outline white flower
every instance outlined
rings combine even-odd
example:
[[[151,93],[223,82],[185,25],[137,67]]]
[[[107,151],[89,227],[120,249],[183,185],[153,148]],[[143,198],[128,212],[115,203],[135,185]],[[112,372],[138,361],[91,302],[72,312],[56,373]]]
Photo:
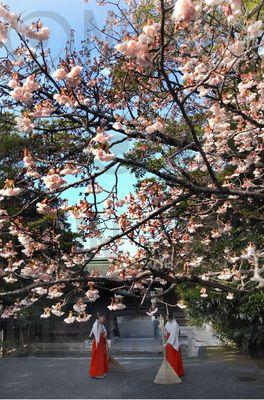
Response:
[[[59,310],[54,309],[50,311],[55,315],[58,316],[58,317],[63,315],[65,313]]]
[[[75,321],[76,317],[73,316],[71,311],[70,313],[69,311],[69,313],[68,317],[64,319],[64,323],[65,322],[68,324],[73,323]]]
[[[244,249],[241,255],[241,258],[245,259],[249,259],[250,258],[254,255],[255,251],[255,246],[251,244],[249,244],[245,250]]]
[[[200,265],[203,259],[203,256],[199,256],[201,257],[196,257],[196,258],[191,260],[190,262],[190,266],[196,267]]]
[[[68,78],[70,79],[74,79],[79,76],[83,68],[82,67],[77,65],[76,67],[75,65],[67,75]]]
[[[46,186],[49,190],[53,190],[58,189],[64,184],[67,182],[57,174],[55,173],[51,173],[43,177],[43,180]]]
[[[11,274],[3,278],[7,283],[13,283],[17,281],[17,278],[16,278]]]
[[[150,134],[155,132],[156,131],[163,132],[164,130],[164,125],[160,122],[158,121],[154,123],[146,128],[146,132]]]
[[[51,314],[50,313],[50,309],[49,308],[45,308],[44,311],[44,313],[39,317],[44,318],[49,318]]]
[[[122,310],[126,308],[126,307],[127,306],[122,303],[118,303],[116,304],[115,305],[115,309],[118,310]]]
[[[222,2],[223,4],[223,0],[205,0],[206,5],[211,6],[216,6],[221,4]]]
[[[62,80],[66,78],[67,77],[67,73],[64,68],[60,68],[58,69],[53,73],[53,77],[58,80]]]
[[[22,189],[18,188],[12,187],[14,188],[8,188],[0,190],[0,194],[7,197],[15,196],[19,194],[20,194],[21,190]]]
[[[223,280],[228,280],[232,278],[232,274],[229,269],[225,268],[220,274],[219,276],[218,274],[218,279]]]
[[[77,316],[76,320],[79,322],[84,322],[88,321],[91,317],[91,315],[90,314],[86,314],[84,311],[83,313],[81,313]]]
[[[26,27],[24,29],[24,33],[27,37],[41,41],[48,40],[50,36],[50,32],[48,28],[47,27],[43,27],[36,32],[31,30],[30,28]]]
[[[38,213],[43,215],[47,214],[51,214],[56,212],[57,211],[48,205],[46,200],[41,201],[43,202],[39,202],[36,204],[36,208]]]
[[[183,300],[182,300],[178,302],[177,305],[180,309],[184,309],[187,308],[187,305],[185,305]]]
[[[85,311],[86,307],[86,304],[82,303],[84,304],[77,304],[79,303],[73,305],[73,307],[74,311],[79,312],[79,313]]]
[[[262,35],[263,30],[262,25],[263,24],[262,21],[259,20],[248,26],[247,32],[248,32],[249,39],[255,39]]]
[[[22,299],[20,303],[20,305],[25,306],[30,306],[32,303],[32,301],[28,299],[24,298],[26,299]]]
[[[192,19],[194,18],[195,12],[195,8],[191,0],[177,0],[175,4],[172,16],[172,19],[176,21],[183,21],[188,22]]]
[[[103,192],[103,188],[98,184],[95,183],[94,185],[88,185],[86,189],[86,192],[89,193],[99,193]]]
[[[206,288],[201,288],[200,293],[200,297],[204,297],[203,298],[209,297],[208,296]]]
[[[122,310],[126,308],[126,306],[122,303],[123,297],[124,296],[118,295],[114,295],[116,296],[111,299],[111,303],[107,308],[111,311]]]
[[[244,46],[243,42],[239,41],[237,41],[229,47],[230,50],[232,54],[233,54],[238,57],[242,54],[244,50]]]
[[[49,288],[49,292],[47,297],[52,299],[53,298],[57,298],[62,296],[63,294],[64,293],[57,288],[58,287],[52,287],[54,288]]]
[[[47,293],[47,289],[40,287],[38,288],[32,289],[31,291],[39,295],[43,295]]]
[[[113,128],[117,130],[124,129],[125,128],[121,123],[117,121],[118,122],[115,122],[112,126]]]
[[[58,316],[62,316],[64,313],[65,312],[61,311],[62,304],[60,302],[54,305],[52,305],[52,309],[51,311],[54,315]]]
[[[99,295],[99,291],[97,289],[93,289],[91,286],[90,288],[85,294],[88,299],[90,302],[94,302],[100,297]]]

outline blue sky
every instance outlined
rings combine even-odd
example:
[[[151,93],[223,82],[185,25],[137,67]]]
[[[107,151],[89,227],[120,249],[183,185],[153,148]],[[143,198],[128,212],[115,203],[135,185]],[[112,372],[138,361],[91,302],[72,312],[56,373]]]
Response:
[[[7,0],[6,2],[13,12],[22,13],[24,20],[28,18],[30,13],[38,14],[42,17],[41,12],[50,12],[43,21],[51,20],[56,21],[56,14],[64,20],[67,21],[71,28],[75,30],[79,37],[84,34],[84,25],[85,12],[92,11],[96,17],[98,24],[103,25],[109,7],[105,6],[100,7],[92,0],[86,3],[82,0]],[[64,29],[63,24],[62,27]]]
[[[69,37],[69,31],[74,29],[77,43],[79,43],[87,37],[87,30],[90,27],[89,20],[93,19],[93,24],[95,23],[100,28],[102,28],[108,12],[110,8],[106,6],[100,7],[92,0],[87,3],[82,0],[7,0],[6,2],[12,11],[19,14],[22,14],[23,20],[27,23],[40,19],[43,21],[44,25],[49,26],[51,33],[51,38],[45,45],[53,49],[53,53],[58,57],[63,51],[65,43]],[[11,43],[15,41],[14,35],[11,39]],[[97,35],[99,34],[97,30]]]
[[[40,18],[44,25],[49,27],[52,35],[45,45],[52,49],[52,54],[58,59],[60,55],[63,55],[65,44],[69,36],[69,31],[74,29],[77,47],[86,37],[87,30],[91,29],[91,25],[88,20],[92,19],[92,23],[96,25],[100,28],[104,27],[104,22],[110,7],[105,6],[100,7],[92,0],[87,3],[82,0],[8,0],[4,2],[9,6],[11,11],[18,14],[22,14],[22,18],[27,25]],[[133,175],[123,169],[119,177],[119,190],[120,198],[125,197],[129,192],[133,191],[133,185],[136,181]],[[114,175],[113,171],[109,171],[105,176],[97,182],[107,189],[110,189],[114,182]],[[74,204],[78,201],[80,188],[68,190],[64,195],[68,199],[70,204]],[[9,45],[12,49],[16,46],[16,39],[15,34],[11,34]],[[76,227],[76,222],[72,217],[70,221],[74,230]],[[93,35],[98,34],[98,31],[93,31]],[[92,246],[96,242],[92,240]],[[126,246],[128,250],[132,247]],[[90,243],[86,243],[87,248]]]

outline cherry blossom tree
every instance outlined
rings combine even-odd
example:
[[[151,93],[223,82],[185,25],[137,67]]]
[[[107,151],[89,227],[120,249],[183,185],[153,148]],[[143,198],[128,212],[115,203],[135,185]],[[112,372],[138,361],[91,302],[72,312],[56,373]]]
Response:
[[[57,143],[59,131],[60,144],[38,155],[33,147],[20,150],[25,169],[24,176],[6,176],[0,191],[3,202],[10,198],[25,196],[31,187],[39,187],[47,193],[44,199],[37,196],[13,216],[1,205],[1,224],[15,238],[1,244],[2,279],[9,280],[10,289],[0,292],[0,298],[15,297],[15,303],[3,311],[2,318],[11,317],[43,296],[53,300],[53,306],[45,308],[41,317],[62,316],[69,291],[78,293],[80,301],[65,319],[66,323],[87,320],[84,299],[94,302],[111,282],[116,296],[108,307],[112,310],[124,308],[123,296],[150,296],[149,288],[158,280],[170,291],[180,284],[201,285],[201,297],[207,298],[209,290],[220,289],[227,299],[264,289],[261,240],[261,211],[263,207],[263,108],[264,88],[261,70],[263,49],[263,23],[259,18],[262,2],[250,10],[239,0],[178,0],[132,1],[123,5],[111,3],[113,9],[106,29],[104,42],[94,39],[92,50],[85,42],[80,50],[75,47],[74,40],[66,44],[64,57],[56,64],[52,58],[52,50],[46,50],[43,44],[53,33],[39,21],[29,26],[25,25],[21,16],[15,14],[4,5],[0,5],[1,59],[1,111],[13,110],[21,135]],[[48,230],[44,236],[29,230],[22,216],[25,209],[33,206],[40,215],[53,216],[55,222],[60,214],[82,219],[81,229],[84,238],[98,238],[98,246],[82,249],[76,246],[53,259],[47,260],[49,249],[60,245],[55,233]],[[107,277],[99,276],[98,272],[87,273],[86,266],[105,249],[113,253]],[[121,167],[135,175],[138,181],[134,192],[120,198],[120,179]],[[79,190],[75,204],[56,202],[72,188]],[[12,53],[5,44],[10,30],[17,34],[19,45]],[[124,239],[136,246],[136,252],[131,254],[124,248]],[[109,174],[115,179],[111,189],[101,184]],[[23,255],[18,257],[17,245],[23,248]],[[116,43],[109,45],[108,36]],[[118,232],[110,228],[117,224]],[[98,1],[102,7],[108,2]],[[102,240],[105,233],[110,237]]]

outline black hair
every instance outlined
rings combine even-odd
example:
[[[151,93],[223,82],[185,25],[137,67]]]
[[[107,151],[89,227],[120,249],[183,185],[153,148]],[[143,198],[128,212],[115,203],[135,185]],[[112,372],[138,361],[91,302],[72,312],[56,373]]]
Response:
[[[168,317],[169,321],[171,321],[175,318],[173,318],[173,313],[171,312],[169,312]]]

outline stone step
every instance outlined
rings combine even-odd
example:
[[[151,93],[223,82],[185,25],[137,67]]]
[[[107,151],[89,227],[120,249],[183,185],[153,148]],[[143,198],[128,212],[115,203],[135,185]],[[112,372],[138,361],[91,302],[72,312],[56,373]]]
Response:
[[[133,317],[125,316],[121,316],[117,318],[119,329],[121,339],[122,338],[141,338],[139,337],[148,338],[153,338],[154,331],[153,326],[153,322],[149,316],[141,316]],[[180,326],[184,326],[185,320],[182,324],[182,321],[178,321]]]
[[[151,319],[145,318],[130,319],[130,324],[126,317],[123,317],[123,321],[121,321],[120,328],[121,337],[113,340],[108,344],[111,349],[111,354],[115,355],[119,354],[125,356],[135,353],[144,355],[149,354],[156,356],[161,350],[161,340],[155,340],[153,337],[153,329]],[[211,353],[223,353],[223,347],[220,342],[215,336],[210,327],[206,326],[203,329],[191,326],[180,326],[180,336],[181,350],[185,358],[199,357],[199,355],[204,354],[206,348],[210,348]],[[55,354],[62,353],[64,356],[78,354],[90,355],[90,346],[87,345],[85,339],[78,342],[64,338],[64,340],[48,343],[39,343],[31,344],[22,354],[34,355]],[[228,356],[230,356],[230,349],[228,349]],[[58,336],[54,338],[58,341]],[[144,328],[143,334],[141,329]],[[149,332],[149,336],[145,335]],[[127,336],[123,336],[126,332]]]

